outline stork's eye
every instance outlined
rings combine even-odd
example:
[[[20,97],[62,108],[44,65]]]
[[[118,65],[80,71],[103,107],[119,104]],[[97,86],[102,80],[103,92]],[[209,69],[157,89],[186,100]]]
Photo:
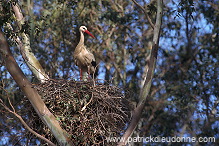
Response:
[[[84,26],[81,26],[80,29],[80,30],[84,32],[88,29]]]

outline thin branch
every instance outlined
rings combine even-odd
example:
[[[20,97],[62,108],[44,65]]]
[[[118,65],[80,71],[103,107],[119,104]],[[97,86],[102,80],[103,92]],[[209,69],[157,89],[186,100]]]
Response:
[[[147,7],[145,8],[139,4],[139,3],[134,0],[131,0],[141,9],[142,9],[149,23],[154,30],[155,27],[147,12]]]
[[[11,113],[15,116],[17,117],[27,130],[33,134],[47,143],[52,146],[56,146],[56,145],[46,138],[36,132],[28,126],[21,116],[16,113],[14,108],[11,103],[10,99],[8,98],[9,103],[13,110],[13,111],[8,108],[3,102],[0,98],[0,103],[7,111]]]
[[[9,97],[8,96],[8,100],[10,105],[13,110],[14,113],[15,111],[14,106],[13,106]],[[2,103],[2,100],[1,101]]]

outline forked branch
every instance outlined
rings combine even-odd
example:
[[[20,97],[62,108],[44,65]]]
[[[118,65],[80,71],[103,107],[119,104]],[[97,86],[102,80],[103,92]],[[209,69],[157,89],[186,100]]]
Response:
[[[11,113],[18,118],[23,125],[26,129],[37,137],[43,140],[47,143],[52,146],[56,146],[56,145],[46,138],[36,132],[27,125],[27,124],[20,115],[15,112],[14,108],[11,103],[9,97],[8,100],[11,107],[13,110],[13,111],[8,108],[3,102],[0,98],[0,106],[1,104],[3,108],[4,107],[7,111]]]

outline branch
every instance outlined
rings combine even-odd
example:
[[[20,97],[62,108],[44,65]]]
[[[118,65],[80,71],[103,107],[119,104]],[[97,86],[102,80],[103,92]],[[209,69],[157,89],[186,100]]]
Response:
[[[34,55],[31,49],[30,44],[29,36],[23,32],[20,33],[22,39],[21,40],[18,36],[14,36],[14,40],[15,39],[17,43],[19,48],[20,48],[21,53],[24,60],[32,72],[39,81],[44,82],[49,79],[49,77],[45,72],[41,65],[37,59]],[[24,25],[24,18],[19,7],[17,3],[14,2],[12,5],[13,10],[15,14],[17,20],[17,24],[20,31],[22,28],[23,23]],[[13,28],[8,23],[9,28],[13,31]]]
[[[157,54],[159,45],[159,41],[160,31],[162,21],[163,5],[163,1],[161,0],[157,0],[157,6],[158,4],[157,10],[156,23],[154,29],[153,44],[151,52],[150,50],[150,55],[148,71],[143,87],[139,96],[140,102],[139,102],[137,107],[136,108],[133,112],[133,116],[131,121],[127,129],[122,137],[120,143],[117,145],[121,146],[126,144],[129,137],[131,136],[135,129],[141,117],[145,104],[146,99],[149,93],[155,68],[156,64]]]
[[[8,108],[3,102],[0,98],[0,103],[7,111],[11,113],[15,116],[17,117],[27,130],[39,138],[43,140],[47,143],[52,146],[56,146],[56,145],[46,138],[36,132],[28,126],[21,116],[16,113],[13,106],[12,105],[9,98],[8,98],[10,106],[12,107],[13,111]]]
[[[2,31],[0,29],[0,53],[3,60],[7,69],[15,81],[31,103],[37,113],[42,120],[48,127],[51,131],[52,133],[59,143],[61,145],[71,146],[72,144],[68,136],[66,131],[63,130],[53,114],[48,109],[38,93],[33,87],[32,89],[32,85],[21,70],[15,60],[10,50],[7,42]]]
[[[145,8],[143,7],[138,3],[134,0],[131,0],[141,9],[142,9],[149,23],[154,30],[155,27],[149,16],[147,12],[147,7]]]

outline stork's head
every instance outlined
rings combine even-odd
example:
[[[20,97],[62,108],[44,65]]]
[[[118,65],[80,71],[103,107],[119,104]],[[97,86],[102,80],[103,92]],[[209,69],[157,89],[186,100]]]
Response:
[[[79,31],[84,32],[91,36],[91,37],[95,38],[87,29],[85,26],[81,26],[79,29]]]

